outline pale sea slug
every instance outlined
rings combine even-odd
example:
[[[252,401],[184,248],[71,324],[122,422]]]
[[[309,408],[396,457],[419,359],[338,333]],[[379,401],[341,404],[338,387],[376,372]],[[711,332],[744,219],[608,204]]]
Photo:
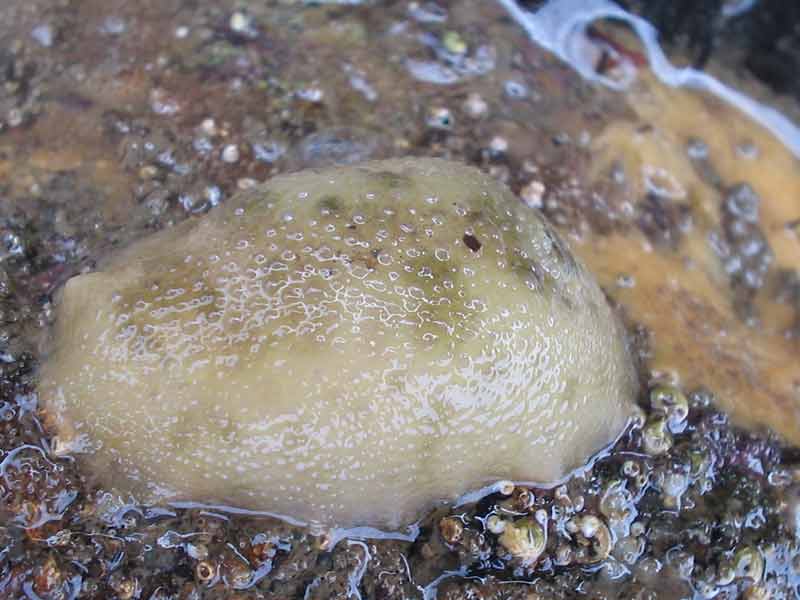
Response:
[[[52,350],[42,366],[40,393],[64,447],[82,450],[84,462],[106,488],[146,502],[189,500],[262,510],[327,525],[397,527],[413,520],[438,501],[448,501],[498,480],[554,483],[616,438],[633,412],[637,381],[622,331],[600,288],[537,211],[523,206],[508,189],[471,167],[434,159],[405,159],[284,175],[240,194],[202,218],[188,221],[129,246],[89,273],[69,279],[59,299]]]

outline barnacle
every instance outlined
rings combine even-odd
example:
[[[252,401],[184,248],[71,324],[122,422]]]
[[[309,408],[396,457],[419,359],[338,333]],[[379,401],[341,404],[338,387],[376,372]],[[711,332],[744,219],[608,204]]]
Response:
[[[663,385],[659,385],[650,390],[650,400],[653,411],[662,414],[666,416],[669,427],[673,432],[677,433],[686,421],[689,413],[689,405],[686,397],[681,390],[673,386]]]
[[[453,516],[441,519],[439,523],[439,530],[446,543],[452,545],[458,543],[462,538],[464,527],[463,521]]]
[[[518,520],[507,522],[499,539],[500,544],[514,557],[519,559],[527,564],[534,564],[545,550],[547,539],[546,529],[533,517],[526,517]]]
[[[643,449],[650,455],[661,455],[668,451],[672,447],[673,439],[668,427],[666,418],[660,416],[656,416],[649,421],[642,432]]]
[[[732,559],[732,565],[736,577],[741,578],[750,578],[753,582],[758,583],[762,580],[765,569],[765,560],[757,548],[750,546],[743,546],[736,550]]]
[[[602,561],[608,558],[613,547],[613,538],[606,524],[599,518],[593,515],[587,514],[572,519],[567,525],[567,530],[575,535],[577,543],[575,551],[575,561],[581,564],[589,564]]]

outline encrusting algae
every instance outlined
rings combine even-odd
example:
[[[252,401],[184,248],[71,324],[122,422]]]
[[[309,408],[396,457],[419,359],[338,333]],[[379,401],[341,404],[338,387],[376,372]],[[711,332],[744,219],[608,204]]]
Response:
[[[40,392],[64,447],[81,453],[107,488],[147,501],[193,500],[263,510],[328,525],[400,527],[431,506],[500,480],[555,482],[617,438],[632,413],[638,383],[621,329],[600,288],[537,211],[525,207],[506,188],[475,169],[435,159],[407,159],[283,175],[242,193],[202,219],[186,222],[128,247],[94,271],[67,282],[58,306],[53,349],[42,366]]]
[[[592,171],[598,180],[616,167],[625,177],[620,186],[640,227],[649,235],[633,230],[602,236],[587,235],[574,249],[632,320],[645,326],[653,338],[652,370],[671,374],[686,387],[706,387],[714,392],[720,406],[738,425],[762,431],[771,429],[792,445],[800,442],[800,371],[797,366],[797,309],[779,295],[781,273],[794,273],[800,261],[798,234],[791,226],[798,218],[796,198],[800,185],[796,173],[797,158],[766,131],[728,106],[702,96],[668,88],[642,73],[638,85],[628,92],[637,118],[609,124],[594,141]],[[622,273],[634,283],[631,287],[614,286]],[[655,227],[642,222],[650,212],[657,213]],[[658,222],[672,213],[676,224]],[[750,145],[755,149],[752,156],[742,150]]]

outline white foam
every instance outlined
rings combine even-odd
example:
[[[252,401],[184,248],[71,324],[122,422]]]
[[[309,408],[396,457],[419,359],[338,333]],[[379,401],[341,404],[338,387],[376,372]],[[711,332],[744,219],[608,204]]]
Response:
[[[176,501],[166,503],[170,506],[177,509],[203,509],[216,511],[223,514],[220,517],[225,518],[224,514],[230,514],[256,518],[268,518],[282,521],[290,525],[298,527],[307,527],[308,523],[290,516],[268,511],[261,511],[239,508],[222,504],[216,504],[188,501]]]
[[[347,540],[348,546],[356,545],[362,548],[364,555],[360,560],[358,565],[348,578],[348,597],[354,597],[358,600],[362,600],[362,596],[359,589],[369,562],[371,559],[371,555],[367,546],[363,541],[357,540]]]
[[[515,0],[497,0],[517,23],[524,28],[531,39],[569,64],[585,78],[618,90],[624,89],[631,81],[625,80],[621,82],[596,73],[594,66],[578,51],[581,45],[575,42],[587,39],[586,29],[591,23],[603,19],[612,19],[626,22],[640,38],[653,73],[665,84],[675,87],[686,87],[711,93],[740,110],[769,131],[787,147],[795,156],[800,157],[800,128],[775,109],[758,102],[701,71],[690,67],[677,68],[669,61],[659,45],[655,28],[643,19],[624,10],[609,0],[551,0],[535,11],[528,11],[518,6]]]
[[[419,523],[414,523],[405,528],[396,531],[390,530],[384,530],[372,527],[333,528],[327,531],[329,538],[329,548],[331,549],[343,540],[395,540],[411,542],[415,541],[419,534],[420,530]]]

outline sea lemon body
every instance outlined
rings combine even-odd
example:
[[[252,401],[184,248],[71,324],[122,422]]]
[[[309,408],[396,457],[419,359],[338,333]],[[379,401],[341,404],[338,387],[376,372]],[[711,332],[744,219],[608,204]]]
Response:
[[[106,486],[146,502],[189,500],[262,510],[330,525],[396,527],[411,521],[437,501],[449,500],[497,480],[555,482],[618,436],[632,411],[637,383],[621,330],[599,287],[537,212],[522,205],[507,189],[473,168],[440,160],[406,159],[285,175],[238,195],[200,219],[188,221],[128,247],[101,265],[99,271],[68,280],[58,304],[53,349],[41,368],[40,394],[64,442],[83,451],[85,460]]]

